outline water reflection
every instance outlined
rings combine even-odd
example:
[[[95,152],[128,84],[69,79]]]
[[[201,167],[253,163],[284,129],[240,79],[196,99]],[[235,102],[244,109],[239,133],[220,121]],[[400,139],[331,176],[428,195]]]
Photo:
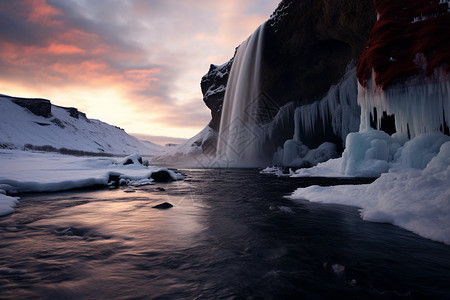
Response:
[[[357,209],[345,206],[290,202],[282,197],[291,192],[300,184],[311,184],[259,176],[256,170],[187,170],[187,181],[163,185],[109,190],[32,195],[23,197],[17,213],[0,219],[0,298],[61,298],[68,299],[91,298],[232,298],[240,297],[285,298],[297,297],[334,299],[343,297],[359,299],[412,298],[423,296],[430,298],[444,298],[448,296],[447,281],[450,274],[450,252],[448,246],[426,240],[392,225],[368,223],[360,219]],[[160,211],[151,207],[162,202],[171,202],[175,207]]]

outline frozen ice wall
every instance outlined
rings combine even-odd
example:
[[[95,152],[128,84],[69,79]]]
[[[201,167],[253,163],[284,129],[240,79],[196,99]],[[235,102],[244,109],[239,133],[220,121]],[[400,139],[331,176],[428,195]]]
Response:
[[[357,103],[357,90],[356,69],[352,67],[337,85],[331,87],[326,96],[320,100],[308,105],[303,105],[296,108],[294,114],[294,122],[295,130],[293,138],[285,142],[282,149],[279,149],[274,155],[273,164],[294,167],[309,167],[338,156],[337,148],[335,144],[328,142],[323,143],[315,149],[311,149],[303,144],[306,134],[309,138],[315,135],[321,130],[325,132],[326,129],[331,127],[334,135],[339,136],[344,142],[348,133],[357,131],[360,123],[360,108]]]
[[[359,86],[358,102],[361,107],[361,131],[370,128],[370,118],[374,108],[379,112],[385,111],[388,115],[394,115],[395,119],[395,128],[398,134],[410,139],[424,133],[445,131],[450,119],[450,81],[442,75],[430,78],[419,83],[415,82],[394,86],[383,91],[370,86],[366,88]],[[379,125],[381,121],[381,114],[377,114],[377,119],[376,121]]]
[[[335,135],[339,135],[344,142],[348,133],[357,131],[360,123],[359,117],[360,113],[360,109],[357,104],[357,90],[356,69],[349,70],[341,82],[334,86],[332,86],[327,94],[322,100],[314,102],[310,105],[306,105],[298,107],[295,112],[295,131],[294,140],[301,140],[301,132],[313,133],[316,129],[315,126],[318,122],[322,122],[322,128],[326,128],[330,121]]]

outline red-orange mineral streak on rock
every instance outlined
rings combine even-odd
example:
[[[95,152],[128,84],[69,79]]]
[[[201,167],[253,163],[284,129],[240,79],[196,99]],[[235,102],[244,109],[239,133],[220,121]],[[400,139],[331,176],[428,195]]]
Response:
[[[378,15],[378,19],[372,30],[368,41],[358,63],[357,75],[360,84],[366,87],[371,79],[373,69],[375,78],[374,79],[377,86],[384,88],[410,76],[420,74],[432,75],[435,68],[443,67],[447,74],[450,70],[450,21],[449,4],[443,1],[435,0],[375,0],[374,4]]]

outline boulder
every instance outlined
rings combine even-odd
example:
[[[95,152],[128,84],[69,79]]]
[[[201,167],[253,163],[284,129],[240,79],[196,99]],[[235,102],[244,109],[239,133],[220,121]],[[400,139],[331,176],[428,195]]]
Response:
[[[138,164],[142,165],[143,164],[143,160],[142,157],[136,154],[132,155],[131,155],[125,158],[123,162],[121,164],[123,165]]]
[[[152,207],[152,208],[161,209],[168,209],[173,207],[173,205],[167,202],[165,202],[160,204],[159,204]]]
[[[169,182],[173,180],[173,179],[171,175],[168,171],[164,170],[158,170],[160,171],[153,172],[150,177],[151,178],[156,182]]]

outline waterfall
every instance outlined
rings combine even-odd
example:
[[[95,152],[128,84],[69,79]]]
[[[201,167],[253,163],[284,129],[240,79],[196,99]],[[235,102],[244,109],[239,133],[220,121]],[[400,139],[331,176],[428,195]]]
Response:
[[[240,45],[236,52],[230,73],[225,94],[221,118],[216,154],[216,158],[224,162],[229,166],[242,166],[249,167],[262,165],[262,157],[259,140],[262,135],[262,129],[258,121],[259,115],[258,106],[261,95],[260,80],[264,28],[265,24],[262,24],[249,38]]]

